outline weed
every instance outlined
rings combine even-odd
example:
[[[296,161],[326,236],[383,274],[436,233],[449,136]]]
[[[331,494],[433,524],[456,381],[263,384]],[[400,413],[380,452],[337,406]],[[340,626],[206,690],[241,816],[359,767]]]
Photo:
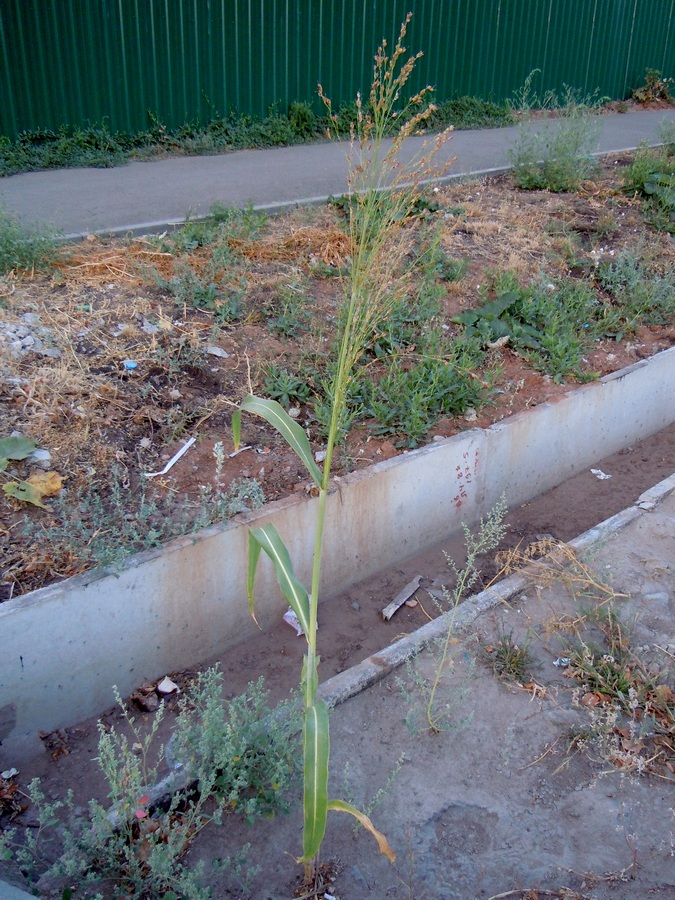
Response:
[[[589,343],[599,332],[596,321],[600,304],[590,287],[583,283],[565,282],[557,284],[547,281],[526,289],[521,288],[510,275],[495,287],[496,298],[475,309],[468,310],[451,319],[455,323],[464,325],[466,334],[479,340],[483,347],[497,348],[507,343],[538,369],[559,382],[570,375],[584,381],[589,377],[583,371],[583,355]]]
[[[561,93],[551,89],[540,94],[532,87],[536,76],[541,74],[541,69],[535,68],[527,76],[522,87],[515,91],[513,97],[509,102],[509,106],[523,117],[529,115],[535,110],[547,110],[565,116],[570,116],[588,112],[601,108],[611,98],[600,95],[599,89],[589,93],[585,94],[580,90],[565,84]]]
[[[470,407],[478,410],[486,401],[486,392],[484,383],[474,377],[472,372],[460,368],[449,355],[447,358],[421,358],[404,370],[397,361],[392,362],[387,371],[378,381],[370,383],[363,412],[375,421],[369,426],[373,433],[379,436],[402,435],[399,446],[416,447],[440,416],[461,415]]]
[[[298,339],[307,330],[311,317],[306,307],[307,299],[302,285],[290,284],[280,287],[278,296],[273,303],[266,308],[267,324],[270,330],[286,338]]]
[[[556,124],[539,130],[522,125],[517,143],[508,153],[516,186],[526,190],[547,190],[559,192],[576,190],[584,180],[589,178],[597,168],[597,162],[591,157],[591,150],[597,141],[598,127],[586,114],[577,114],[558,120]]]
[[[632,96],[634,100],[640,103],[652,103],[658,101],[664,101],[668,103],[672,103],[673,99],[670,92],[670,87],[673,83],[673,78],[663,78],[661,71],[649,68],[645,68],[645,83],[633,91]]]
[[[370,817],[376,808],[383,802],[407,760],[406,754],[404,752],[398,759],[392,769],[387,776],[384,784],[374,793],[370,799],[366,801],[362,798],[360,798],[359,806],[366,815]],[[344,765],[343,776],[343,795],[349,798],[350,802],[356,803],[359,798],[354,797],[354,782],[351,765],[348,760]],[[361,827],[357,821],[353,829],[356,831]]]
[[[528,640],[521,645],[514,640],[513,633],[499,635],[496,645],[486,648],[487,659],[495,675],[501,679],[521,685],[525,684],[530,680],[529,673],[531,668],[534,663],[534,659],[528,651]]]
[[[202,486],[193,520],[187,513],[179,521],[172,513],[169,499],[158,500],[143,483],[139,491],[131,492],[127,478],[119,467],[112,467],[108,484],[92,483],[77,489],[63,488],[53,501],[51,518],[37,522],[31,519],[24,519],[24,531],[31,543],[27,552],[31,557],[41,558],[41,548],[48,547],[56,570],[67,565],[68,575],[92,565],[120,569],[129,555],[157,547],[174,537],[196,531],[200,528],[224,520],[241,511],[261,507],[265,497],[256,480],[237,480],[226,490],[221,487]]]
[[[212,312],[218,322],[231,322],[241,318],[244,311],[244,298],[246,291],[246,282],[243,272],[227,265],[227,252],[212,253],[205,267],[203,273],[199,273],[187,260],[177,259],[174,268],[175,275],[170,279],[157,278],[158,285],[169,292],[173,297],[178,308],[188,306]]]
[[[263,117],[233,112],[223,117],[215,113],[210,122],[187,122],[177,128],[168,128],[152,110],[148,112],[149,128],[134,133],[111,131],[106,120],[84,128],[61,127],[56,130],[37,129],[23,132],[14,141],[0,136],[0,176],[44,169],[87,166],[100,167],[119,166],[132,159],[164,158],[167,154],[198,155],[221,153],[233,150],[291,145],[323,139],[329,129],[346,138],[357,115],[356,104],[348,102],[335,109],[330,117],[317,114],[308,102],[293,101],[285,113],[274,107]],[[512,113],[507,105],[472,97],[460,97],[437,103],[429,125],[440,130],[450,125],[464,129],[512,125]],[[405,117],[405,110],[389,125],[386,133],[393,134]]]
[[[311,387],[301,375],[294,375],[286,369],[270,364],[266,369],[264,375],[264,387],[266,395],[272,399],[278,401],[285,409],[289,409],[292,405],[306,403],[311,395]]]
[[[565,674],[579,683],[581,690],[576,695],[576,703],[589,712],[590,726],[577,745],[586,750],[594,748],[603,760],[610,762],[624,771],[663,774],[667,777],[675,770],[675,695],[665,679],[669,672],[661,670],[654,664],[647,664],[631,646],[629,630],[611,604],[586,610],[586,622],[600,634],[602,645],[596,645],[583,636],[566,651],[571,659]]]
[[[675,313],[675,271],[671,268],[662,274],[651,272],[642,259],[643,254],[623,250],[613,260],[601,263],[596,271],[596,279],[603,289],[611,295],[615,305],[609,311],[606,331],[620,340],[624,334],[634,332],[639,325],[664,325],[669,323]]]
[[[454,697],[450,691],[447,682],[455,667],[451,649],[456,641],[453,625],[453,613],[464,597],[470,594],[480,577],[477,563],[480,556],[495,549],[506,534],[504,520],[507,510],[505,498],[503,497],[479,524],[475,534],[463,524],[466,558],[461,570],[446,553],[446,560],[454,577],[454,588],[443,590],[445,613],[447,617],[447,630],[445,635],[431,647],[434,674],[431,679],[425,678],[420,671],[418,661],[414,660],[407,664],[406,671],[411,687],[399,681],[409,708],[405,722],[414,734],[423,729],[436,733],[456,726],[455,714],[462,700],[472,668],[469,665],[469,676],[463,679],[463,684],[453,686]]]
[[[46,269],[60,258],[55,233],[44,226],[32,231],[26,230],[17,219],[6,209],[0,206],[0,275],[13,270],[25,270]]]
[[[675,156],[667,139],[667,130],[663,139],[667,141],[664,146],[656,149],[641,147],[636,153],[631,164],[624,173],[624,190],[642,197],[645,220],[659,231],[675,233]]]
[[[299,726],[290,706],[269,710],[262,680],[249,685],[245,693],[226,702],[222,698],[222,675],[215,667],[200,674],[180,704],[171,751],[180,760],[186,788],[167,799],[152,793],[165,753],[155,740],[165,711],[161,705],[148,731],[144,732],[116,692],[123,716],[125,732],[99,724],[98,764],[107,784],[111,810],[96,800],[90,801],[88,815],[75,810],[71,793],[63,800],[47,803],[38,779],[32,782],[28,792],[39,822],[38,830],[26,829],[21,843],[18,828],[2,834],[3,856],[11,859],[44,890],[61,890],[70,897],[93,897],[97,888],[114,885],[115,895],[138,899],[150,896],[183,897],[187,900],[205,900],[211,894],[203,885],[205,873],[202,865],[189,869],[182,858],[196,834],[209,824],[221,824],[224,814],[238,813],[248,820],[286,809],[285,794],[298,776],[293,736]],[[230,858],[220,861],[220,868],[230,869],[234,878],[241,879],[248,846]]]
[[[462,96],[446,100],[436,101],[432,112],[427,121],[427,127],[434,130],[441,130],[451,126],[456,129],[496,128],[510,126],[514,121],[513,113],[507,104],[469,96]]]

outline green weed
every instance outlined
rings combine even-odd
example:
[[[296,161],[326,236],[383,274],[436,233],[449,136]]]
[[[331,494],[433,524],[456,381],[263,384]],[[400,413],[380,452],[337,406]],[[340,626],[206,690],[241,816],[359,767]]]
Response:
[[[456,714],[463,706],[472,669],[472,663],[468,668],[468,674],[457,681],[452,649],[456,640],[452,614],[464,598],[470,595],[480,578],[478,563],[480,557],[496,549],[506,532],[504,521],[507,511],[506,501],[503,496],[493,509],[480,521],[475,533],[466,525],[462,526],[465,544],[465,562],[461,570],[449,555],[445,554],[454,583],[452,588],[444,589],[441,610],[447,616],[447,630],[444,637],[433,643],[429,649],[432,655],[434,675],[429,679],[421,673],[418,660],[413,659],[406,665],[407,683],[400,678],[398,682],[409,708],[406,718],[407,725],[413,734],[425,730],[435,733],[457,727],[470,721],[470,715],[465,712],[458,723]]]
[[[215,113],[209,122],[189,121],[176,128],[168,128],[158,116],[149,110],[149,128],[135,133],[111,130],[106,120],[90,126],[75,128],[64,125],[56,130],[37,129],[23,132],[14,141],[0,136],[0,176],[52,168],[119,166],[133,159],[163,158],[169,155],[207,155],[242,149],[286,146],[325,139],[326,131],[333,130],[340,136],[347,138],[358,113],[354,102],[344,103],[333,111],[332,117],[315,112],[311,104],[303,101],[293,101],[286,112],[271,108],[266,116],[255,116],[234,111],[224,116]],[[503,126],[512,123],[512,114],[507,105],[470,97],[461,97],[437,103],[430,127],[441,130],[450,125],[462,129]],[[387,127],[387,134],[393,134],[405,119],[405,114]]]
[[[583,370],[584,352],[601,331],[596,322],[600,305],[592,289],[584,282],[565,282],[558,284],[543,282],[531,288],[521,288],[510,275],[496,285],[494,299],[475,309],[466,310],[451,320],[465,326],[466,336],[476,338],[483,347],[495,348],[507,344],[529,361],[532,365],[558,382],[569,376],[584,380],[589,377]]]
[[[664,78],[660,71],[650,68],[645,68],[645,83],[634,90],[632,94],[633,99],[640,103],[650,103],[658,101],[673,102],[673,98],[670,92],[670,88],[673,83],[673,78]]]
[[[541,70],[536,68],[529,73],[521,87],[515,91],[513,96],[508,105],[521,116],[527,116],[534,111],[545,110],[567,116],[590,112],[600,108],[609,101],[609,97],[600,95],[599,88],[589,93],[584,93],[579,89],[564,84],[561,92],[550,89],[539,93],[533,86],[537,75],[541,75]]]
[[[289,409],[292,405],[306,403],[311,395],[311,387],[303,376],[290,373],[287,369],[273,365],[269,365],[264,372],[264,388],[266,396],[279,402],[285,409]]]
[[[576,190],[583,181],[591,177],[597,169],[597,163],[590,154],[597,141],[598,127],[587,114],[576,114],[559,120],[553,125],[549,125],[541,129],[536,129],[531,126],[521,126],[518,142],[508,153],[516,185],[523,190],[546,190],[561,192]]]
[[[312,318],[307,308],[307,298],[305,294],[305,285],[292,283],[280,287],[277,297],[265,309],[267,324],[271,331],[284,337],[296,339],[308,330]]]
[[[24,228],[16,217],[0,205],[0,275],[13,270],[39,270],[49,268],[60,256],[55,232],[44,226],[31,231]]]
[[[519,644],[514,640],[512,632],[499,636],[496,645],[486,650],[486,659],[497,677],[505,681],[523,685],[530,681],[530,670],[534,663],[534,659],[528,650],[528,641]]]
[[[669,268],[664,274],[652,272],[639,255],[630,251],[623,251],[610,261],[604,261],[599,264],[595,277],[600,286],[611,295],[614,304],[608,308],[604,327],[606,332],[619,340],[627,333],[633,333],[639,325],[665,325],[671,322],[675,313],[675,269]]]
[[[212,895],[205,885],[205,866],[188,867],[183,857],[195,836],[209,824],[221,825],[225,815],[236,813],[248,821],[287,809],[287,793],[298,777],[296,745],[299,717],[290,703],[273,711],[268,707],[262,679],[250,684],[243,695],[224,702],[222,695],[222,675],[215,667],[200,674],[181,701],[170,755],[179,762],[185,788],[164,797],[154,789],[166,751],[156,743],[165,708],[162,704],[146,731],[115,692],[123,714],[124,730],[99,726],[98,763],[107,786],[108,806],[92,799],[86,812],[75,809],[71,792],[63,799],[48,803],[38,779],[29,786],[29,796],[38,820],[38,829],[7,829],[0,840],[3,858],[14,861],[22,874],[44,891],[62,891],[61,896],[89,898],[104,896],[96,891],[113,888],[115,895],[137,900],[150,896],[205,900]],[[245,877],[247,846],[218,865],[239,881]]]

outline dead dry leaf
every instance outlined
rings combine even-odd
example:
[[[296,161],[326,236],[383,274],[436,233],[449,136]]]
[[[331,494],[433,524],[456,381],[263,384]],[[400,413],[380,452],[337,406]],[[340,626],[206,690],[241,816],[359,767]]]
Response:
[[[61,475],[55,471],[50,471],[32,474],[25,482],[30,485],[40,492],[42,496],[49,497],[57,496],[63,486],[63,479]]]

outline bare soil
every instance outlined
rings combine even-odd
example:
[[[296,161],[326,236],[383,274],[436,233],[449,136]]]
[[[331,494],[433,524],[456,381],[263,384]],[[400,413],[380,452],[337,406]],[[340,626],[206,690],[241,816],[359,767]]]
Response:
[[[231,458],[230,414],[246,392],[264,392],[264,367],[274,364],[295,373],[304,362],[325,357],[340,299],[341,281],[336,275],[349,250],[341,213],[335,209],[302,210],[271,220],[255,237],[233,237],[229,242],[241,304],[238,321],[219,323],[214,311],[180,303],[156,281],[177,277],[177,258],[155,241],[89,241],[68,248],[68,261],[49,274],[13,274],[0,281],[0,434],[21,433],[51,455],[44,465],[58,475],[55,498],[44,497],[45,511],[7,498],[0,502],[1,599],[14,597],[93,566],[92,540],[122,533],[120,554],[147,546],[147,532],[185,529],[208,505],[203,491],[226,490],[234,479],[256,479],[268,501],[308,489],[306,473],[278,435],[259,420],[246,418],[242,442],[251,448]],[[599,176],[573,195],[518,191],[508,176],[447,187],[432,196],[441,208],[434,220],[442,223],[441,247],[450,258],[467,263],[461,279],[444,283],[443,317],[448,334],[458,331],[450,317],[485,301],[484,288],[497,272],[511,271],[522,285],[537,277],[591,280],[595,264],[628,249],[662,272],[675,262],[675,246],[670,236],[657,233],[644,223],[639,201],[621,192],[621,171],[630,161],[626,155],[605,159]],[[575,388],[574,377],[559,384],[533,368],[507,346],[493,348],[488,365],[496,378],[476,416],[440,419],[429,430],[426,439],[449,436],[466,427],[482,427]],[[607,374],[675,343],[674,325],[642,327],[620,340],[601,340],[590,346],[583,365],[584,377]],[[367,420],[351,430],[334,473],[359,468],[405,451],[406,434],[378,438]],[[298,335],[280,333],[272,323],[284,312],[287,297],[301,297],[311,320]],[[141,473],[160,471],[189,436],[197,441],[166,476],[149,481]],[[306,427],[315,450],[322,449],[320,430],[307,405],[298,405],[298,420]],[[43,471],[30,461],[13,463],[0,478],[22,480]],[[158,509],[146,522],[136,508],[142,487]],[[186,257],[196,273],[205,271],[208,253],[202,246]],[[226,459],[216,485],[214,444],[222,441]],[[74,538],[73,521],[83,521],[82,535]],[[98,498],[106,508],[96,519]],[[612,303],[599,290],[599,302]]]

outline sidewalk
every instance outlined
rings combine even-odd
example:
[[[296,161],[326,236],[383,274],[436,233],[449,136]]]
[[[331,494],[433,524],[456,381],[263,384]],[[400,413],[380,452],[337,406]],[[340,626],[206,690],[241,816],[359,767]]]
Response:
[[[320,202],[346,191],[346,145],[325,143],[261,150],[238,151],[216,156],[174,158],[151,162],[133,162],[119,168],[51,170],[0,178],[0,204],[16,214],[26,226],[47,222],[69,239],[92,233],[107,234],[146,233],[182,223],[187,216],[205,216],[215,201],[240,207],[252,202],[253,207],[273,211],[289,206]],[[506,128],[456,132],[443,152],[443,158],[456,157],[447,178],[493,174],[509,167],[507,152],[517,139],[518,126]],[[675,109],[604,115],[596,118],[601,127],[597,153],[602,154],[633,149],[642,142],[659,143],[659,126],[666,118],[675,124]],[[409,147],[414,148],[422,139],[412,138]]]

